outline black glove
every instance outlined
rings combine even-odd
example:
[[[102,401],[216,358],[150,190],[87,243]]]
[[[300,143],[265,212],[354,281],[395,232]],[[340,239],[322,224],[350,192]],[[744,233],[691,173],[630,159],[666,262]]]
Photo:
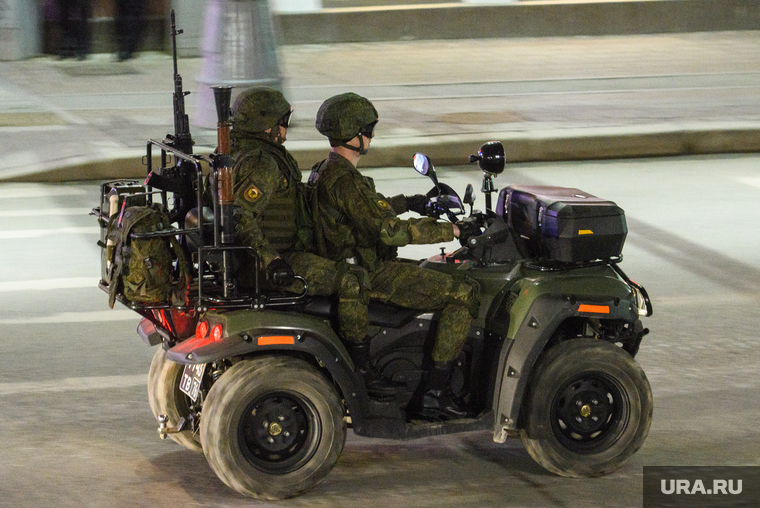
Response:
[[[429,202],[429,198],[422,194],[415,194],[417,195],[405,196],[407,210],[423,215],[426,215],[427,207]]]
[[[281,258],[275,258],[267,267],[267,279],[277,286],[284,287],[291,285],[294,281],[294,273],[288,262]]]
[[[456,223],[459,229],[460,233],[458,238],[461,245],[466,246],[469,239],[474,236],[478,236],[482,234],[480,227],[477,222],[469,220],[465,220]]]

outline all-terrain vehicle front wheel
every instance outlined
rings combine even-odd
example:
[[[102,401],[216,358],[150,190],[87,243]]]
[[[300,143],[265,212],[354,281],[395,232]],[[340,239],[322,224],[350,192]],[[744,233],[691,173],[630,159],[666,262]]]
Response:
[[[262,499],[281,499],[297,495],[311,488],[324,478],[334,466],[344,446],[346,433],[342,403],[334,386],[315,367],[300,359],[281,356],[246,360],[232,366],[213,385],[204,404],[201,422],[201,440],[206,457],[213,470],[224,483],[241,494]]]
[[[165,415],[169,418],[167,422],[169,427],[176,427],[180,419],[189,415],[191,411],[190,407],[192,400],[179,389],[181,379],[185,366],[166,359],[166,351],[159,346],[151,362],[148,380],[148,393],[149,403],[154,416]],[[188,449],[198,452],[202,451],[199,434],[190,430],[184,430],[178,433],[168,434],[172,440]]]
[[[651,387],[643,371],[628,353],[613,344],[602,340],[586,339],[573,339],[552,347],[539,360],[532,375],[524,407],[524,428],[522,442],[533,459],[546,469],[562,476],[575,477],[595,477],[610,473],[623,465],[642,445],[649,431],[653,409]]]

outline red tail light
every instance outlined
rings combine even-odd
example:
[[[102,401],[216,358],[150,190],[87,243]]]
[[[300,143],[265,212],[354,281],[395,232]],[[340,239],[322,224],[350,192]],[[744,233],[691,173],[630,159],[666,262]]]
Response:
[[[211,339],[216,341],[221,339],[223,335],[223,331],[222,326],[221,324],[217,324],[212,328],[211,333]]]
[[[208,333],[208,323],[205,321],[200,321],[196,329],[196,338],[198,339],[202,339],[206,337]]]

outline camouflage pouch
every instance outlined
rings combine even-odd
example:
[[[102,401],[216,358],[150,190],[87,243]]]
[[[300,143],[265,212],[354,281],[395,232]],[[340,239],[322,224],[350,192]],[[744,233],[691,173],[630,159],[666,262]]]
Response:
[[[119,293],[131,302],[147,305],[175,302],[179,299],[186,299],[189,280],[189,264],[184,252],[175,237],[132,238],[131,234],[135,234],[160,231],[169,227],[170,223],[168,216],[157,207],[128,207],[122,214],[114,215],[109,223],[108,238],[112,240],[115,246],[112,252],[109,292],[109,304],[112,308]],[[173,261],[176,256],[178,262],[179,278],[176,288],[173,279]]]

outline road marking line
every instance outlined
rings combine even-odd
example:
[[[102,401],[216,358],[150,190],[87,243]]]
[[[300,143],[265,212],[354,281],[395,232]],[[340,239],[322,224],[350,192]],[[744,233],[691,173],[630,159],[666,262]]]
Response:
[[[727,293],[723,294],[691,295],[664,296],[651,298],[656,309],[660,305],[678,308],[678,307],[697,306],[712,306],[725,305],[734,306],[739,304],[744,305],[755,304],[760,303],[760,295],[753,293]]]
[[[43,317],[31,316],[20,318],[4,319],[0,319],[0,325],[27,325],[75,323],[115,322],[116,321],[139,321],[140,316],[131,310],[123,309],[125,310],[112,310],[81,312],[65,312]]]
[[[87,227],[67,227],[52,229],[34,229],[20,230],[0,231],[0,240],[5,239],[13,239],[36,238],[53,235],[64,234],[99,234],[101,229],[97,226],[89,226]]]
[[[87,215],[91,212],[92,208],[52,208],[46,209],[37,210],[33,209],[27,210],[20,210],[0,211],[0,217],[29,217],[52,216],[77,215]]]
[[[44,291],[54,289],[64,289],[93,288],[98,286],[99,278],[93,277],[78,277],[76,278],[59,278],[53,279],[31,280],[0,282],[0,293],[7,292],[36,291]]]
[[[54,125],[30,126],[4,126],[0,127],[0,133],[8,133],[31,132],[37,132],[60,131],[70,130],[72,128],[67,125],[58,125],[52,124]]]
[[[739,177],[741,178],[737,178],[737,181],[746,185],[747,185],[760,188],[760,177]]]
[[[138,375],[104,376],[73,378],[67,378],[45,381],[5,383],[0,383],[0,396],[36,393],[50,393],[70,391],[78,391],[119,388],[129,388],[139,386],[145,386],[147,382],[147,373]]]
[[[38,184],[2,184],[0,187],[0,199],[4,200],[16,198],[32,198],[56,196],[79,196],[92,193],[90,189],[86,189],[81,187],[57,186]]]

